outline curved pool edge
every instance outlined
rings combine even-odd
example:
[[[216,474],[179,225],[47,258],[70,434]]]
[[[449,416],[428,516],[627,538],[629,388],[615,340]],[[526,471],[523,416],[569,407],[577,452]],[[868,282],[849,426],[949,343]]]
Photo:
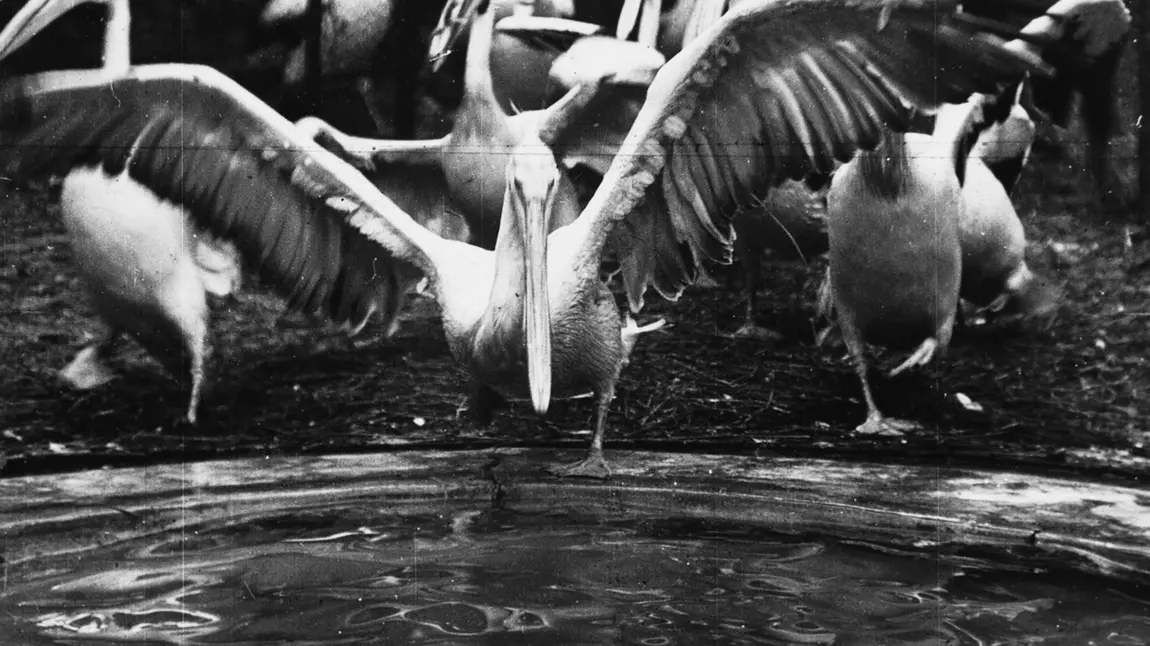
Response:
[[[323,507],[338,495],[340,500],[387,499],[399,505],[448,510],[463,506],[492,505],[527,512],[562,509],[581,509],[756,523],[784,533],[810,532],[917,548],[979,546],[1032,550],[1091,572],[1142,582],[1150,581],[1150,491],[1053,477],[965,469],[818,460],[632,452],[607,452],[614,474],[610,480],[555,479],[544,468],[574,455],[530,448],[474,451],[426,451],[211,461],[0,479],[0,536],[9,568],[41,557],[83,551],[150,534],[232,517]]]

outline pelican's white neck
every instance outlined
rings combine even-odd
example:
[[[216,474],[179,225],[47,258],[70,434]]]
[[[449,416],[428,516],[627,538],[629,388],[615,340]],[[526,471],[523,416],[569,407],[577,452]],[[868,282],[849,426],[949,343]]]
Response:
[[[459,111],[459,117],[476,116],[496,112],[502,116],[502,112],[494,91],[490,62],[494,35],[495,9],[492,5],[476,17],[471,25],[468,45],[466,53],[463,105]]]
[[[117,74],[126,74],[131,66],[130,53],[130,15],[128,0],[107,0],[108,11],[105,34],[103,67],[105,71]]]

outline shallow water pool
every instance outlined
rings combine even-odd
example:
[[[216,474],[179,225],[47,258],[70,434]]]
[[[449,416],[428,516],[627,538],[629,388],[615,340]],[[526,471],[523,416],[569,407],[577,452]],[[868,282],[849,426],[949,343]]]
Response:
[[[1150,644],[1150,590],[1097,577],[981,556],[887,547],[837,539],[780,534],[752,526],[670,518],[633,520],[464,508],[447,513],[396,515],[393,505],[355,505],[206,524],[40,564],[42,569],[6,582],[0,628],[6,645],[129,642],[204,644],[632,644],[650,646],[677,644]]]
[[[0,646],[121,643],[254,644],[821,644],[928,645],[1033,644],[1150,644],[1150,493],[1142,489],[1025,474],[815,460],[613,452],[611,481],[555,480],[543,467],[567,457],[531,450],[507,449],[231,460],[0,479],[0,541],[4,574],[0,591]]]

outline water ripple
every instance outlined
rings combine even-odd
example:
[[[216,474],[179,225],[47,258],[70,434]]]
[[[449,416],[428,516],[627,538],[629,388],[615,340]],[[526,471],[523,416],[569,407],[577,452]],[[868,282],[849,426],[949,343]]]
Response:
[[[406,518],[366,505],[286,517],[240,520],[92,552],[82,562],[46,560],[39,569],[11,580],[0,597],[7,611],[0,619],[0,634],[17,636],[13,644],[132,642],[215,645],[269,643],[351,644],[370,643],[503,644],[514,633],[515,643],[548,645],[602,643],[666,646],[681,644],[891,644],[971,646],[1042,643],[1046,645],[1150,643],[1149,594],[1146,589],[1078,575],[1066,575],[948,555],[936,549],[920,553],[854,542],[792,538],[766,530],[669,519],[635,522],[463,509]]]

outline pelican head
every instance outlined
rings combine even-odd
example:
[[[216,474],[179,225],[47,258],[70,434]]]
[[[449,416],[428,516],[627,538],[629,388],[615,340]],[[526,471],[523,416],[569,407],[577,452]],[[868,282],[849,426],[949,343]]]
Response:
[[[528,375],[532,402],[538,414],[546,414],[551,394],[552,375],[551,366],[551,316],[548,291],[548,267],[547,248],[552,214],[559,183],[559,171],[551,151],[541,144],[537,146],[520,146],[513,153],[508,163],[506,173],[508,206],[516,228],[522,238],[525,283],[523,325],[526,336]]]
[[[448,0],[432,33],[428,55],[431,66],[432,72],[438,71],[450,53],[455,43],[477,14],[488,9],[490,0]]]
[[[0,33],[0,61],[20,48],[54,21],[80,4],[89,3],[106,5],[108,9],[103,68],[116,74],[126,72],[130,64],[129,55],[129,15],[128,0],[30,0],[9,22]]]

